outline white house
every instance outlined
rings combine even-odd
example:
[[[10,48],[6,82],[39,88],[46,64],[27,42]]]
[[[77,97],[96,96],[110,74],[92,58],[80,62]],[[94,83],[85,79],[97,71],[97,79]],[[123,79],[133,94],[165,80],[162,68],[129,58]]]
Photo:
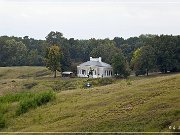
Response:
[[[101,57],[97,58],[94,58],[90,57],[90,61],[88,61],[79,65],[78,67],[77,65],[77,76],[80,77],[84,77],[97,78],[108,77],[112,77],[113,74],[113,70],[111,65],[103,62],[102,61]]]

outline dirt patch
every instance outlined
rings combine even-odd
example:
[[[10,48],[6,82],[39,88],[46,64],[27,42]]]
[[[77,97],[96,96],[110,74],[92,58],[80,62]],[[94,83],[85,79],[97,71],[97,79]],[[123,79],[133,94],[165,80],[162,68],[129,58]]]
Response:
[[[39,77],[49,75],[49,72],[46,70],[41,70],[43,71],[39,71],[35,73],[36,77]]]
[[[26,79],[30,77],[32,77],[32,75],[30,74],[26,74],[28,75],[21,75],[16,78],[22,79]]]
[[[34,82],[32,83],[28,83],[24,84],[24,86],[26,89],[30,89],[37,85],[39,83]]]
[[[166,109],[171,107],[171,106],[165,103],[160,103],[162,104],[157,104],[151,107],[149,110],[153,110],[162,109]]]
[[[0,77],[6,76],[4,74],[0,74]]]

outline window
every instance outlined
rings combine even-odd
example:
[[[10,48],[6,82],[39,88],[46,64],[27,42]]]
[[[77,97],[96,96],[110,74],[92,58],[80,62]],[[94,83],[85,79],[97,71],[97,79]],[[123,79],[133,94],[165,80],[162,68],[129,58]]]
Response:
[[[86,75],[86,70],[82,70],[82,74],[85,75]]]

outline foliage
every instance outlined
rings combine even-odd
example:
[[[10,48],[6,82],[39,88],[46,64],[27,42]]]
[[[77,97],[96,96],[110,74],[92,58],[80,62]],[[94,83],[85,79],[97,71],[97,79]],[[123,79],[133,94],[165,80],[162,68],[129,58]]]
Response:
[[[115,80],[111,78],[95,78],[97,79],[91,78],[82,78],[84,79],[80,78],[81,79],[73,78],[72,80],[72,78],[69,80],[61,80],[55,81],[53,85],[51,86],[54,91],[72,90],[75,89],[81,88],[85,88],[85,86],[88,82],[89,83],[93,86],[91,87],[103,86],[111,84],[115,82]]]
[[[125,58],[122,53],[120,53],[114,56],[112,61],[113,63],[112,62],[113,70],[113,71],[116,77],[125,77],[125,78],[130,75],[130,72],[128,64]]]
[[[44,104],[45,104],[50,101],[54,99],[55,98],[55,94],[51,91],[44,91],[46,92],[33,93],[25,92],[14,94],[10,94],[3,96],[0,97],[0,111],[3,115],[4,114],[6,113],[8,108],[9,108],[9,104],[15,102],[20,102],[19,107],[17,109],[16,113],[19,115],[28,111],[29,109],[34,108],[35,108]],[[3,120],[3,116],[1,116],[2,121]]]
[[[48,44],[52,45],[57,44],[61,44],[63,39],[64,39],[63,36],[64,35],[60,32],[56,31],[57,32],[52,31],[46,36],[46,40]]]
[[[112,84],[115,80],[111,78],[98,78],[97,81],[98,86],[102,86]]]
[[[144,46],[140,48],[139,48],[134,52],[133,57],[131,63],[132,66],[134,70],[136,75],[144,74],[144,70],[145,72],[148,76],[149,70],[150,70],[154,68],[155,66],[155,53],[154,49],[150,46]]]
[[[111,64],[112,63],[112,59],[114,56],[115,55],[121,51],[116,47],[114,42],[109,40],[110,39],[105,39],[104,41],[100,41],[100,42],[97,46],[97,47],[92,50],[90,54],[92,57],[102,57],[102,59],[106,62]]]
[[[135,73],[136,76],[141,75],[145,75],[146,74],[146,70],[140,69],[141,70],[136,70]]]
[[[78,87],[75,81],[70,80],[66,80],[64,81],[59,81],[55,82],[53,86],[52,87],[53,90],[55,91],[68,90],[74,89],[78,88]]]
[[[132,70],[138,68],[136,66],[137,64],[135,63],[138,63],[138,60],[141,54],[141,50],[142,49],[138,48],[133,52],[133,55],[131,61],[131,68]]]
[[[50,70],[54,72],[54,78],[56,78],[56,73],[57,71],[61,71],[60,63],[61,57],[61,51],[59,47],[55,45],[51,46],[49,49],[48,47],[47,53],[45,58],[46,60],[46,67]]]
[[[1,102],[0,105],[0,113],[4,114],[8,111],[9,105],[9,103],[5,103]]]
[[[179,53],[180,49],[179,45],[180,46],[179,42],[180,38],[179,36],[175,37],[166,35],[162,35],[158,37],[158,36],[155,37],[152,44],[155,49],[156,60],[156,64],[161,72],[167,73],[167,71],[178,71],[179,61]]]
[[[114,37],[113,41],[115,42],[117,47],[119,48],[125,43],[125,39],[121,37]]]
[[[135,48],[134,46],[128,44],[124,44],[120,46],[120,48],[122,51],[122,52],[126,58],[128,62],[130,62]]]
[[[103,86],[107,85],[112,84],[115,82],[115,79],[111,78],[100,78],[94,79],[90,78],[86,80],[83,84],[84,88],[86,83],[89,83],[93,86],[91,87]]]
[[[3,103],[10,103],[15,102],[29,98],[33,96],[34,94],[33,93],[25,92],[20,92],[22,93],[12,94],[6,94],[5,96],[1,96],[0,98],[0,102]]]
[[[46,40],[38,40],[31,38],[27,36],[21,37],[16,37],[0,36],[0,66],[44,66],[45,64],[44,57],[47,56],[46,50],[53,45],[57,45],[61,51],[61,60],[58,61],[61,63],[61,71],[68,71],[73,70],[76,72],[74,65],[89,60],[89,57],[102,57],[103,61],[112,64],[112,58],[117,54],[122,51],[123,54],[127,61],[127,62],[131,63],[131,67],[136,73],[136,65],[134,65],[136,60],[134,52],[138,50],[138,48],[142,48],[142,55],[140,59],[145,60],[140,63],[137,63],[138,66],[137,69],[143,70],[145,69],[150,71],[150,72],[154,70],[159,71],[166,73],[168,71],[172,72],[176,72],[180,71],[180,54],[180,36],[164,35],[150,35],[152,34],[141,35],[138,37],[131,37],[127,39],[120,37],[116,37],[112,40],[108,39],[96,39],[94,38],[86,40],[81,40],[72,38],[68,39],[64,37],[62,33],[57,31],[52,31],[46,36]],[[151,61],[147,65],[147,61]],[[145,67],[146,64],[148,67]]]
[[[24,84],[24,85],[26,89],[30,89],[38,84],[35,82],[31,82],[33,83],[28,83]]]
[[[35,108],[44,104],[45,104],[54,99],[55,96],[53,92],[51,91],[47,92],[44,92],[36,94],[32,97],[25,99],[21,101],[20,100],[20,104],[16,111],[16,114],[19,115],[27,112],[29,109],[34,108]]]
[[[130,79],[126,79],[127,85],[132,85],[132,81]]]
[[[6,126],[7,121],[5,117],[5,114],[8,113],[10,106],[11,103],[19,101],[27,97],[27,95],[23,93],[20,93],[16,94],[9,94],[4,96],[0,96],[0,129],[3,128],[7,127]]]
[[[13,39],[9,40],[8,40],[3,44],[1,45],[0,52],[0,57],[1,61],[0,62],[0,66],[5,66],[9,64],[10,66],[19,65],[23,65],[24,61],[25,63],[25,58],[27,50],[26,46],[20,41],[21,42],[18,42]]]
[[[3,113],[2,115],[0,111],[0,129],[5,127],[6,123],[5,119]]]

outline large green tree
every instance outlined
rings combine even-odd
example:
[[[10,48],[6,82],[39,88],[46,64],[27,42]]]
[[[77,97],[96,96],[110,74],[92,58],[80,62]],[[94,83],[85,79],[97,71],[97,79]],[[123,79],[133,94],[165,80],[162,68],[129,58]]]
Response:
[[[149,71],[149,70],[153,69],[155,66],[155,53],[154,48],[151,47],[153,46],[146,45],[148,46],[144,46],[140,48],[139,48],[134,52],[133,57],[131,62],[131,66],[134,71],[135,71],[136,75],[140,74],[141,73],[145,72],[148,77]]]
[[[127,61],[122,53],[117,53],[119,54],[114,55],[112,61],[112,63],[113,71],[116,77],[125,77],[125,78],[130,75],[130,71],[129,66]]]
[[[46,63],[46,67],[50,70],[54,72],[54,78],[56,78],[57,71],[61,71],[61,67],[60,63],[62,55],[61,54],[61,49],[56,45],[54,45],[52,46],[47,49],[47,53],[45,59]]]
[[[1,57],[0,64],[2,66],[14,66],[16,65],[20,66],[24,64],[25,62],[26,64],[25,58],[27,53],[27,49],[25,45],[21,41],[19,42],[13,39],[12,39],[5,41],[5,43],[1,45],[0,54],[0,59]]]
[[[112,60],[114,56],[115,55],[121,52],[121,50],[115,46],[115,45],[114,41],[108,40],[110,39],[106,39],[103,41],[99,41],[99,44],[91,51],[90,55],[93,57],[102,57],[103,61],[107,62],[108,63],[112,64]]]
[[[56,32],[52,31],[46,36],[46,42],[51,46],[55,44],[61,48],[62,56],[60,63],[62,64],[61,67],[62,71],[66,71],[71,69],[71,65],[70,50],[70,46],[69,41],[65,38],[64,38],[62,33],[57,31]]]
[[[176,38],[172,36],[164,35],[160,35],[162,36],[156,36],[155,40],[154,38],[154,43],[153,43],[155,51],[156,59],[156,64],[161,72],[167,73],[167,71],[171,71],[176,68],[177,68],[178,62],[178,51],[177,51],[180,45],[176,40]]]
[[[55,31],[57,32],[51,31],[46,37],[46,41],[51,45],[57,44],[56,45],[62,44],[62,43],[64,39],[63,34],[61,32]]]
[[[60,47],[63,57],[60,62],[62,70],[67,70],[76,69],[71,65],[76,65],[85,61],[89,60],[89,56],[96,57],[102,57],[103,61],[112,64],[112,59],[115,54],[119,53],[121,49],[123,54],[129,62],[131,61],[133,56],[133,52],[138,48],[148,45],[152,46],[154,50],[155,54],[155,59],[156,63],[154,65],[157,70],[164,72],[170,71],[171,72],[180,71],[180,40],[180,36],[164,35],[141,35],[138,37],[131,37],[127,39],[116,37],[112,40],[108,39],[95,39],[95,38],[83,40],[74,39],[72,38],[68,39],[64,37],[62,33],[56,31],[56,32],[52,31],[47,35],[46,40],[39,40],[31,38],[27,36],[22,37],[18,37],[0,36],[0,66],[18,66],[23,65],[42,66],[46,64],[43,61],[46,54],[46,49],[51,46],[55,44]],[[143,51],[145,55],[152,52],[148,51]],[[140,63],[135,65],[141,65]]]

